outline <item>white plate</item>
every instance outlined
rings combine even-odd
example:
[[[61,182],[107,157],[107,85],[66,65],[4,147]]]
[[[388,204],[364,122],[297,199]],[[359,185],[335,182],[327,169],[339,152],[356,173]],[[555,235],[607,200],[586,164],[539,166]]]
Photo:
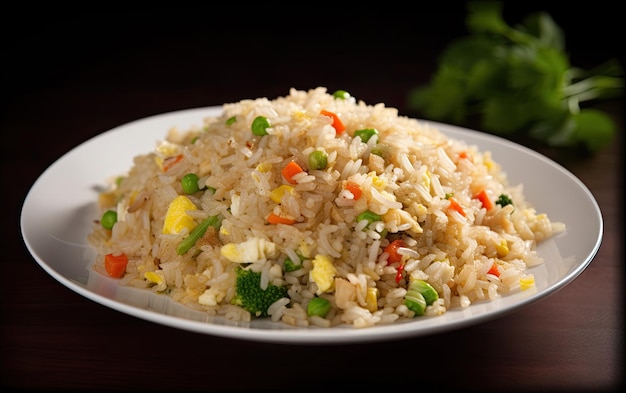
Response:
[[[153,150],[157,140],[163,140],[169,127],[176,126],[181,129],[200,124],[205,116],[219,114],[220,107],[207,107],[157,115],[126,124],[99,135],[74,148],[59,159],[38,178],[27,195],[21,214],[21,230],[26,246],[39,265],[57,281],[81,295],[109,308],[156,323],[195,332],[238,339],[292,344],[351,343],[413,337],[467,327],[517,310],[559,290],[576,278],[590,263],[600,247],[603,233],[603,221],[598,204],[586,186],[570,172],[551,160],[529,149],[501,138],[475,131],[439,123],[433,123],[449,136],[478,146],[481,151],[491,151],[495,161],[501,163],[512,184],[523,183],[527,199],[541,212],[547,213],[552,220],[564,222],[568,230],[539,245],[538,251],[546,262],[529,270],[535,275],[536,287],[506,296],[494,301],[474,304],[463,310],[451,310],[441,316],[416,318],[407,322],[361,329],[351,327],[327,328],[294,328],[264,320],[237,324],[190,310],[164,297],[145,291],[117,286],[115,280],[93,273],[91,268],[95,254],[85,241],[91,222],[97,215],[97,189],[104,184],[104,180],[126,171],[132,164],[133,157]]]

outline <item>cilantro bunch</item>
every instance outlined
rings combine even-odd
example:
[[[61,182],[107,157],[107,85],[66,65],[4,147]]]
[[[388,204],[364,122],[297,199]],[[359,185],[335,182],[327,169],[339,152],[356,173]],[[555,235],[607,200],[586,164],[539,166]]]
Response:
[[[619,97],[623,92],[623,75],[621,65],[613,59],[590,71],[571,66],[565,50],[564,33],[547,12],[538,12],[527,16],[521,25],[512,27],[503,20],[501,2],[469,2],[466,23],[469,34],[453,41],[446,47],[439,60],[438,68],[429,84],[412,89],[409,93],[407,107],[430,119],[464,125],[472,117],[484,131],[507,137],[526,136],[552,147],[585,147],[592,153],[609,144],[616,130],[616,125],[606,113],[589,107],[581,107],[582,102]]]

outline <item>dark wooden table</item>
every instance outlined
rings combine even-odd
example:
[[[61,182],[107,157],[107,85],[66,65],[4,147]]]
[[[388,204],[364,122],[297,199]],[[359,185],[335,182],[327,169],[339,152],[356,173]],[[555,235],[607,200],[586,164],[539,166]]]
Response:
[[[84,298],[55,281],[34,260],[24,247],[19,228],[20,209],[30,186],[47,167],[73,147],[113,127],[154,114],[263,96],[272,97],[286,94],[291,86],[304,89],[320,86],[345,89],[369,103],[384,102],[408,114],[406,96],[410,88],[428,81],[435,67],[437,55],[448,41],[463,32],[463,4],[452,3],[419,11],[375,9],[367,16],[336,15],[330,5],[308,9],[321,20],[301,16],[306,10],[294,11],[292,18],[270,16],[271,9],[258,7],[257,17],[238,25],[239,11],[219,12],[214,9],[132,11],[50,15],[43,11],[5,16],[22,22],[3,33],[3,96],[0,123],[2,129],[3,251],[0,265],[1,339],[0,350],[2,386],[19,390],[108,391],[288,391],[328,389],[332,385],[399,389],[416,392],[422,388],[480,391],[533,391],[594,392],[613,391],[623,384],[623,190],[623,102],[618,100],[601,104],[619,125],[619,135],[613,144],[592,157],[564,158],[556,151],[543,151],[578,176],[593,193],[603,212],[605,233],[599,253],[585,271],[565,288],[523,310],[463,329],[423,337],[365,344],[308,346],[282,345],[234,340],[174,329],[117,312]],[[566,32],[573,64],[592,65],[616,55],[618,13],[607,6],[566,15],[555,4],[549,9]],[[520,13],[538,9],[526,4],[515,10]]]

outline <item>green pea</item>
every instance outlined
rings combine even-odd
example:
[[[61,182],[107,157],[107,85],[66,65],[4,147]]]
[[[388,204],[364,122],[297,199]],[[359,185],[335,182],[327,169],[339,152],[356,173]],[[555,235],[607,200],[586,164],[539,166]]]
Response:
[[[354,133],[354,137],[360,137],[363,142],[367,143],[372,136],[377,135],[378,135],[379,131],[374,128],[366,128],[368,129],[364,129],[356,130]]]
[[[308,158],[309,168],[313,170],[318,170],[325,169],[327,165],[328,155],[323,151],[319,150],[315,150],[310,154]]]
[[[110,230],[114,225],[117,221],[117,212],[113,210],[109,210],[105,212],[104,212],[102,216],[100,221],[103,228]]]
[[[251,128],[253,134],[259,136],[263,136],[268,134],[267,132],[267,128],[271,127],[270,123],[266,117],[262,116],[257,116],[253,121]]]
[[[333,97],[336,99],[345,99],[343,100],[350,98],[350,94],[347,91],[343,90],[337,90],[333,93]]]
[[[192,194],[198,191],[200,188],[198,184],[199,176],[193,173],[187,173],[181,180],[181,184],[183,191],[187,194]]]
[[[331,303],[325,298],[315,297],[308,302],[307,309],[307,315],[312,316],[316,316],[325,317],[329,312],[331,307]]]

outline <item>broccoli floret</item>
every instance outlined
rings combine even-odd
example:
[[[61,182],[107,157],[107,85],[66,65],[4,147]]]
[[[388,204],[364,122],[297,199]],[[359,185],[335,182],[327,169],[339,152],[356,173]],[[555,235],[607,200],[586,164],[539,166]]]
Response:
[[[236,272],[235,295],[230,303],[240,306],[251,313],[252,317],[268,317],[267,311],[271,304],[282,298],[288,297],[287,286],[277,286],[269,283],[265,290],[261,288],[261,273],[239,267],[238,266]]]
[[[513,205],[513,201],[512,200],[508,195],[502,194],[501,194],[496,201],[496,204],[500,205],[502,207],[509,205]]]

